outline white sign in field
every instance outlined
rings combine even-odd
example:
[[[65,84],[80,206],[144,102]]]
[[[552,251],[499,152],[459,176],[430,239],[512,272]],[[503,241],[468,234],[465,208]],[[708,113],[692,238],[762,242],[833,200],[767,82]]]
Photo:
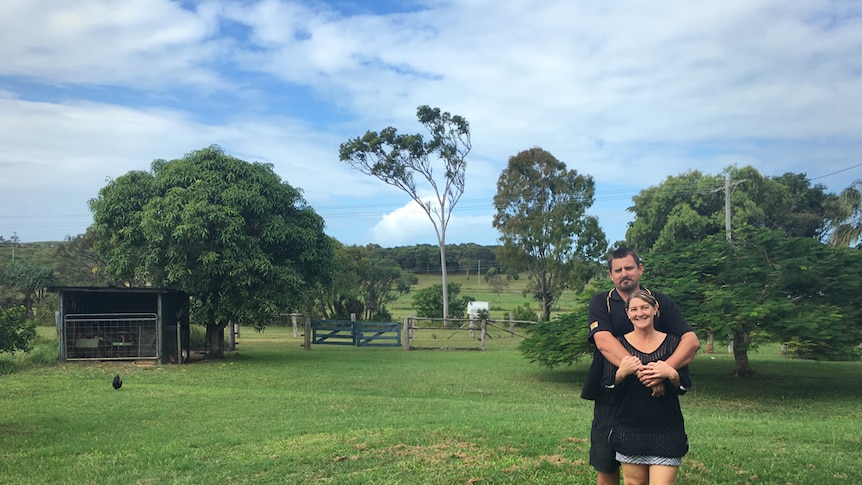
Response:
[[[479,311],[484,310],[489,313],[489,302],[477,301],[472,301],[468,302],[467,311],[469,318],[477,318]]]

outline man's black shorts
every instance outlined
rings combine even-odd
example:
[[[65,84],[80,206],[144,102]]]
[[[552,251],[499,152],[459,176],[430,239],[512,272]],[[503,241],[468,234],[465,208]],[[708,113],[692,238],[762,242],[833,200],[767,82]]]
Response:
[[[590,463],[598,472],[612,473],[619,470],[620,464],[615,457],[615,452],[611,447],[609,441],[609,437],[613,421],[613,405],[599,401],[594,401],[594,418],[592,424],[590,439],[591,440],[590,453]]]

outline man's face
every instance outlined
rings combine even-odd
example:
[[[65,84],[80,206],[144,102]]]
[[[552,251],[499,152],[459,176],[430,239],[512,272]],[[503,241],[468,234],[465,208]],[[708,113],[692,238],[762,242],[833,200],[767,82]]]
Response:
[[[611,263],[611,268],[609,275],[615,286],[618,292],[627,294],[630,293],[639,287],[640,278],[643,271],[643,265],[635,263],[633,256],[630,255],[624,258],[613,259]]]

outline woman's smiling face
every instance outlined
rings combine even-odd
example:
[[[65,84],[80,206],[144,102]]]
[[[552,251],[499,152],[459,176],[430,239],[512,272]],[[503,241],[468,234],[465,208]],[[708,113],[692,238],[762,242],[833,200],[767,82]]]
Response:
[[[637,329],[653,325],[657,309],[649,302],[637,297],[634,297],[630,299],[627,310],[629,318]]]

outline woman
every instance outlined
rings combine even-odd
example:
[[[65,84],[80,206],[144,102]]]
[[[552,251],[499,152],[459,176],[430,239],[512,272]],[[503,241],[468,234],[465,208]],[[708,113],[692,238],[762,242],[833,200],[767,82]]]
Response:
[[[618,368],[607,362],[605,369],[604,384],[616,394],[616,419],[609,439],[621,464],[625,485],[652,484],[674,484],[682,458],[688,451],[688,443],[678,397],[686,392],[691,383],[687,367],[678,371],[663,361],[675,351],[679,341],[678,337],[658,331],[654,327],[654,321],[659,311],[658,303],[648,290],[638,290],[632,292],[627,305],[627,313],[635,329],[619,338],[623,346],[631,355],[623,359]],[[638,373],[648,369],[656,371],[666,379],[663,394],[643,385],[638,379]]]

